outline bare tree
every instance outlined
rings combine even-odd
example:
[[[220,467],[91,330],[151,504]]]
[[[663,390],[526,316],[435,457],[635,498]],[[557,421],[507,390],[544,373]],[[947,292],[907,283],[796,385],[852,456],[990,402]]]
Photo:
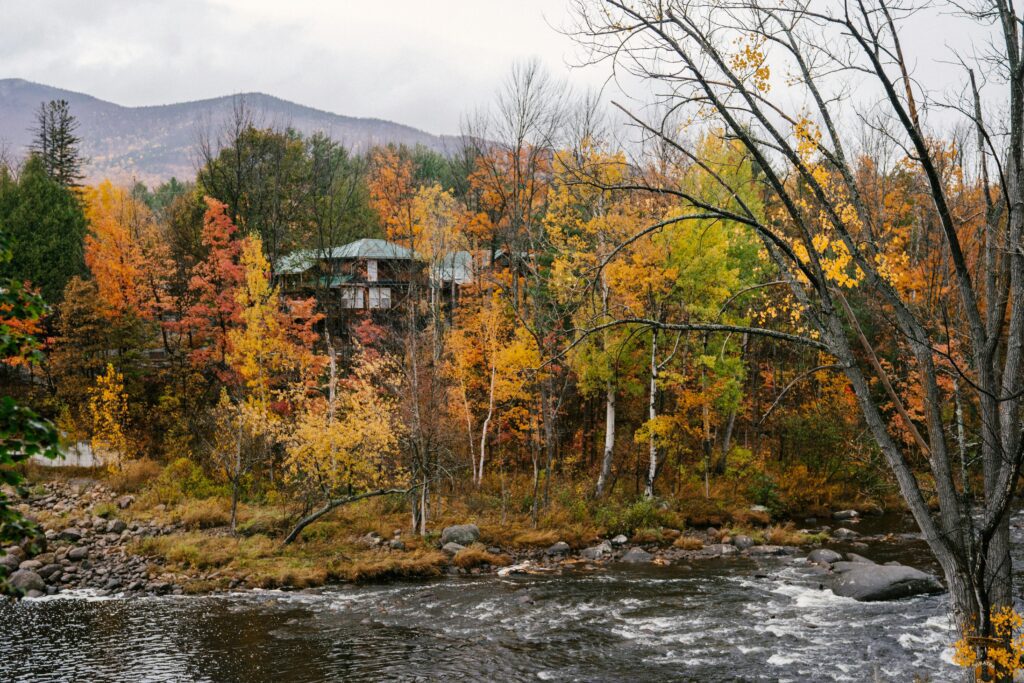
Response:
[[[957,208],[941,133],[929,124],[939,106],[913,77],[901,40],[920,7],[900,0],[861,0],[826,4],[801,0],[577,0],[575,36],[592,50],[594,60],[607,59],[642,81],[666,109],[722,129],[741,144],[760,169],[764,193],[776,209],[770,216],[757,215],[672,129],[624,107],[636,124],[723,185],[725,200],[707,201],[670,186],[635,188],[674,194],[695,212],[741,223],[759,236],[815,337],[795,340],[831,354],[851,384],[869,430],[895,476],[900,491],[947,579],[957,624],[963,632],[992,637],[993,610],[1012,605],[1009,514],[1024,455],[1020,410],[1024,387],[1024,184],[1020,178],[1024,133],[1024,71],[1020,14],[1003,0],[951,4],[964,31],[989,31],[989,51],[975,60],[962,59],[962,81],[968,100],[942,108],[942,117],[958,117],[976,131],[979,181],[985,195],[978,257],[972,260],[965,247],[970,219]],[[889,155],[906,159],[929,203],[920,228],[933,242],[934,271],[948,272],[949,296],[930,303],[894,283],[884,268],[884,218],[871,203],[861,163],[850,135],[851,112],[861,104],[861,124],[885,139]],[[977,413],[975,451],[963,458],[952,442],[947,384],[939,381],[943,371],[955,374],[958,399]],[[906,351],[898,365],[886,366],[865,330],[869,326],[892,333]],[[837,249],[847,252],[858,273],[855,283],[837,282],[831,269]],[[908,392],[896,390],[904,379],[920,387],[921,412],[911,416]],[[974,82],[984,75],[997,113],[988,118]],[[665,329],[699,329],[706,324],[647,323]],[[779,338],[774,330],[747,328],[736,331]]]

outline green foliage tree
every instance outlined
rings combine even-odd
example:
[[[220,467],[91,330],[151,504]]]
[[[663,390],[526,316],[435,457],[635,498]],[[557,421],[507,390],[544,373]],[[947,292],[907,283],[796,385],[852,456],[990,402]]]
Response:
[[[68,188],[78,187],[84,176],[82,169],[84,161],[79,147],[81,140],[76,134],[79,124],[75,117],[71,114],[69,104],[66,100],[61,99],[41,103],[36,116],[36,126],[33,131],[34,137],[31,147],[32,153],[40,159],[48,176],[61,185]]]

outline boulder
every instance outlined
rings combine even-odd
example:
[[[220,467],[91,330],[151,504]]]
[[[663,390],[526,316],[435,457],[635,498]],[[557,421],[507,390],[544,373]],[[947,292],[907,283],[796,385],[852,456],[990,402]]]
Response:
[[[628,538],[623,534],[620,534],[615,536],[615,537],[611,539],[611,543],[616,546],[620,546],[624,545],[628,542]]]
[[[61,531],[58,535],[59,539],[68,541],[73,543],[79,541],[82,537],[82,533],[78,528],[70,527]]]
[[[449,543],[459,544],[464,546],[476,542],[480,536],[479,528],[473,524],[465,524],[463,525],[456,525],[447,527],[443,530],[440,541],[442,546]]]
[[[875,562],[863,556],[856,553],[846,553],[846,559],[850,562],[856,563],[860,563],[875,564]]]
[[[789,552],[786,547],[775,545],[755,545],[748,548],[747,553],[752,556],[778,556],[788,554]]]
[[[106,528],[106,533],[112,533],[119,534],[124,531],[127,527],[126,523],[122,520],[118,519],[112,519],[107,523]]]
[[[585,549],[580,552],[581,557],[590,560],[602,560],[612,553],[612,549],[611,544],[605,541],[598,545],[590,547]]]
[[[732,544],[741,550],[744,550],[750,548],[755,545],[755,541],[751,537],[744,535],[737,535],[732,540]]]
[[[630,549],[622,556],[620,561],[625,563],[642,564],[650,563],[655,558],[652,554],[642,549],[642,548],[635,547]]]
[[[569,545],[563,541],[559,541],[552,545],[546,550],[546,554],[550,556],[561,556],[569,553],[571,549]]]
[[[847,540],[857,538],[860,534],[850,529],[843,527],[837,527],[831,534],[833,538],[840,540]]]
[[[30,591],[45,591],[45,583],[40,575],[33,571],[29,570],[18,570],[10,575],[8,581],[12,587],[26,593]]]
[[[59,579],[61,571],[63,568],[61,564],[55,563],[50,563],[38,569],[37,572],[45,581],[54,581]]]
[[[79,561],[88,558],[89,554],[89,548],[84,546],[72,548],[67,555],[68,560]]]
[[[466,547],[462,545],[454,542],[449,542],[442,545],[442,550],[447,553],[454,556],[460,551]]]
[[[22,561],[19,565],[18,569],[31,571],[35,571],[42,567],[43,563],[37,560],[33,559],[34,560],[28,560]]]
[[[829,549],[823,548],[818,548],[809,553],[807,557],[809,563],[826,566],[839,561],[843,558],[839,553]]]
[[[731,544],[719,543],[715,544],[706,545],[701,552],[707,556],[715,557],[739,554],[739,550]]]
[[[860,563],[851,563],[852,567],[837,576],[832,585],[833,592],[838,596],[849,597],[859,601],[872,601],[893,600],[921,594],[940,593],[945,589],[935,576],[907,566],[894,566]]]
[[[0,568],[6,569],[7,574],[19,570],[20,561],[16,555],[10,553],[0,556]]]
[[[838,511],[832,513],[832,518],[837,521],[844,520],[850,520],[858,518],[860,515],[856,510],[850,509]]]

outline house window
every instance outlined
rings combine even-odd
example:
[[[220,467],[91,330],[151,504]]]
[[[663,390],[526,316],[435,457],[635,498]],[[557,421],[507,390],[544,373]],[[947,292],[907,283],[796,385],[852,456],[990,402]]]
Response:
[[[347,309],[363,309],[363,289],[355,287],[343,287],[341,290],[341,307]]]
[[[373,309],[389,309],[391,306],[391,289],[384,287],[372,287],[368,289],[369,299],[369,304],[368,308]]]
[[[367,280],[370,282],[378,282],[378,260],[367,260]]]

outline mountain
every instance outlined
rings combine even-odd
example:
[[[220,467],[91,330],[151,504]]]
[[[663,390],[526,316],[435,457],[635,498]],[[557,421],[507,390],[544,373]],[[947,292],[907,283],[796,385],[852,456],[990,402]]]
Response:
[[[215,131],[231,116],[238,98],[242,98],[260,125],[280,127],[290,126],[305,134],[322,131],[354,150],[363,151],[375,145],[394,143],[413,145],[421,144],[441,152],[455,143],[454,137],[433,135],[412,127],[380,119],[349,117],[315,109],[261,93],[246,93],[190,102],[155,106],[126,107],[87,95],[18,79],[0,79],[0,147],[16,159],[23,157],[32,138],[36,112],[41,102],[64,98],[80,124],[78,134],[82,141],[82,149],[89,162],[85,169],[88,183],[108,178],[122,183],[136,179],[154,185],[170,178],[189,179],[195,175],[197,141],[204,131]]]

